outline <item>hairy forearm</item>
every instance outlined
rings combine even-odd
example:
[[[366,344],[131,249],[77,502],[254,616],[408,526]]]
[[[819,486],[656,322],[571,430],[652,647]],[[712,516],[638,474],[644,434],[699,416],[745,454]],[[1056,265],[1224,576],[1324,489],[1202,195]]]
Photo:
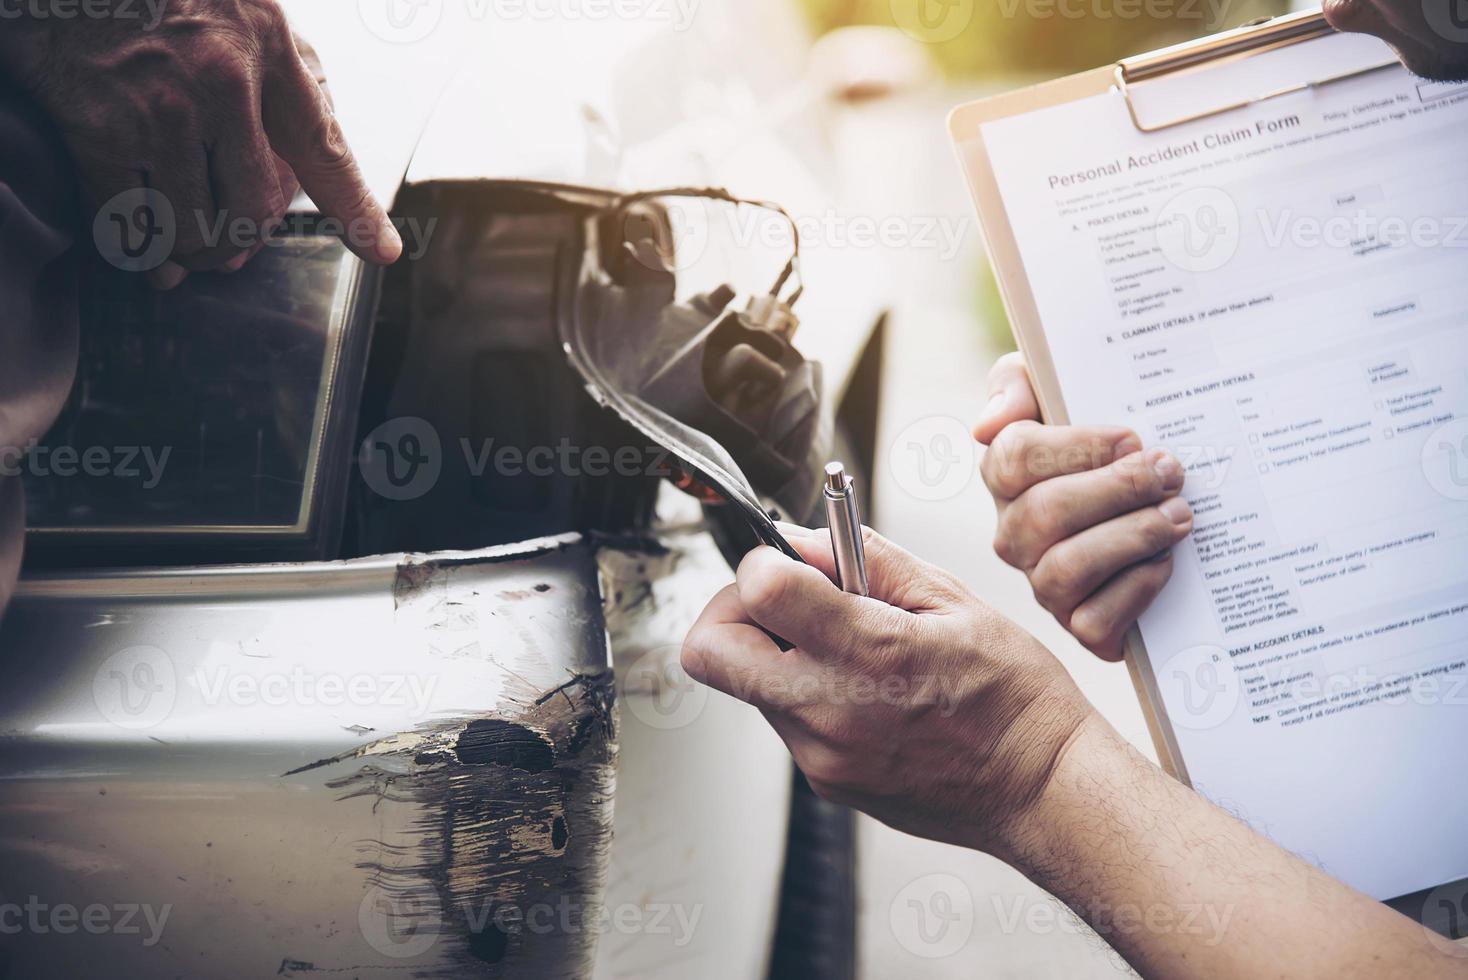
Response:
[[[1091,716],[1061,757],[1048,787],[1018,825],[1009,847],[1011,859],[1040,885],[1065,902],[1145,976],[1174,978],[1231,976],[1348,977],[1468,977],[1468,953],[1288,853],[1171,778],[1134,751],[1098,716]]]

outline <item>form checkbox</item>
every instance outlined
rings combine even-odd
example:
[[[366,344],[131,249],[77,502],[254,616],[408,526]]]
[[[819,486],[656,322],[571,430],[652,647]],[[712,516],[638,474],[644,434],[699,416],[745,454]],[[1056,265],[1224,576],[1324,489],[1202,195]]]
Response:
[[[1258,467],[1260,474],[1267,474],[1270,470],[1270,466],[1266,463],[1261,463]]]
[[[1395,431],[1393,427],[1389,427],[1383,430],[1384,438],[1389,439],[1394,439],[1395,435]]]

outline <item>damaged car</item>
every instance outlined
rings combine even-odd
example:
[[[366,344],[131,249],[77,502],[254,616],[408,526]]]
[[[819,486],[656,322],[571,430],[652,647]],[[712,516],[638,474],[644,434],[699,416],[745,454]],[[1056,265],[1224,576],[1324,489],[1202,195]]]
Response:
[[[853,977],[854,857],[850,813],[815,799],[756,712],[694,685],[678,670],[679,643],[697,613],[754,544],[785,546],[775,520],[816,520],[820,466],[839,454],[858,475],[872,467],[885,306],[879,278],[848,255],[802,263],[800,216],[834,206],[831,92],[814,78],[795,12],[764,0],[704,12],[691,24],[442,23],[417,40],[348,5],[286,5],[326,60],[342,115],[407,241],[407,258],[386,271],[365,265],[305,206],[246,269],[160,294],[96,257],[86,272],[78,378],[60,421],[29,457],[27,567],[0,630],[0,908],[36,926],[0,932],[0,976]],[[107,467],[57,465],[96,446],[108,449]],[[485,34],[466,59],[461,34]]]

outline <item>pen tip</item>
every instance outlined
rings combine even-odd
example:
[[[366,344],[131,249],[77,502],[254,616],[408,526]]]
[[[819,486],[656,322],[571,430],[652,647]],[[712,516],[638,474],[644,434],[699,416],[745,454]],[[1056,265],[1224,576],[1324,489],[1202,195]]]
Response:
[[[827,488],[835,492],[844,492],[848,485],[844,464],[840,462],[830,462],[825,469]]]

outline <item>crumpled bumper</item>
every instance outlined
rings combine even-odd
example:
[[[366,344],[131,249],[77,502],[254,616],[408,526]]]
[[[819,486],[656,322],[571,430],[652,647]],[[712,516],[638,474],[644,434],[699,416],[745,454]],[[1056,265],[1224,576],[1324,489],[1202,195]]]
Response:
[[[0,961],[0,975],[137,976],[580,976],[590,974],[611,836],[616,743],[612,684],[595,549],[575,535],[473,553],[379,558],[331,564],[93,573],[26,581],[0,629]]]

